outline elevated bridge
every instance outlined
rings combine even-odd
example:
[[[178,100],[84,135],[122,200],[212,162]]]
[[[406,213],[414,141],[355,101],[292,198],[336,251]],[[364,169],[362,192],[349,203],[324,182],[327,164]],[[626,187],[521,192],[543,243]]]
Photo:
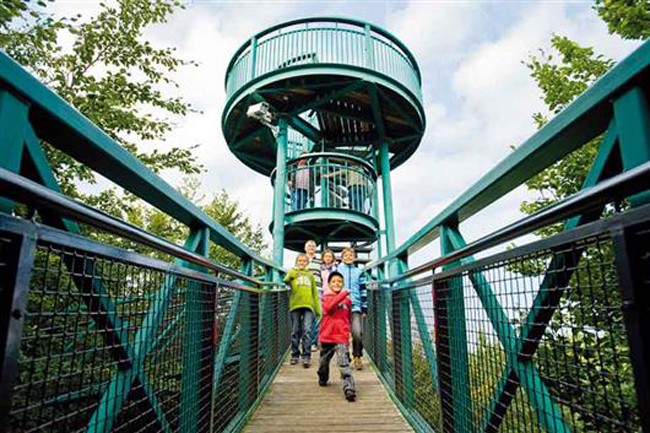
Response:
[[[268,431],[566,432],[650,432],[650,107],[650,42],[642,45],[401,245],[395,245],[389,171],[415,153],[424,129],[418,66],[404,45],[383,29],[353,20],[323,18],[291,21],[254,36],[235,55],[227,77],[228,107],[222,120],[228,145],[246,165],[273,178],[275,194],[273,260],[257,255],[6,55],[0,52],[0,396],[0,432],[211,432]],[[359,241],[374,248],[374,260],[364,266],[369,282],[369,307],[364,334],[367,368],[358,374],[359,400],[352,404],[333,397],[334,386],[318,388],[314,371],[283,365],[289,345],[288,291],[280,282],[283,248],[296,249],[305,238],[314,236],[325,246]],[[41,143],[45,142],[187,226],[189,235],[182,247],[62,195]],[[602,136],[602,143],[581,191],[559,203],[468,243],[461,234],[478,212],[593,139]],[[210,245],[220,245],[239,259],[239,268],[228,267],[210,257]],[[438,241],[441,253],[409,267],[409,256]],[[543,239],[520,238],[552,224],[563,227],[559,234]],[[266,124],[245,115],[258,102],[269,110]],[[305,194],[294,194],[301,169],[310,183]],[[384,229],[380,230],[378,181],[382,186]],[[516,238],[520,246],[506,248]]]

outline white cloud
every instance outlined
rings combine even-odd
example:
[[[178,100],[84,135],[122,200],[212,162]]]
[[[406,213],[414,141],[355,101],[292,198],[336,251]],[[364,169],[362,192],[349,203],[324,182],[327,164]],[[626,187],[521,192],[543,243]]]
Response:
[[[411,159],[392,174],[398,242],[405,240],[510,152],[510,146],[520,143],[535,131],[530,114],[543,107],[539,92],[522,61],[539,48],[548,48],[552,33],[566,35],[584,45],[594,45],[598,51],[619,60],[639,43],[622,41],[607,34],[607,29],[588,4],[567,6],[559,2],[485,3],[471,2],[427,2],[415,1],[404,5],[385,4],[384,8],[351,2],[344,12],[348,15],[375,22],[400,38],[416,56],[422,70],[427,118],[427,131],[421,146]],[[160,148],[201,144],[196,154],[208,171],[201,176],[204,194],[224,188],[248,210],[255,222],[260,222],[269,241],[267,228],[271,218],[272,189],[267,178],[256,174],[233,156],[224,141],[220,126],[222,110],[225,104],[224,77],[227,64],[237,48],[255,33],[277,22],[303,16],[326,15],[334,6],[299,2],[229,3],[195,2],[174,16],[170,23],[159,26],[148,33],[157,45],[177,47],[178,56],[199,62],[201,66],[185,68],[175,76],[180,88],[167,90],[172,94],[180,94],[202,111],[178,120],[179,126],[165,143],[155,143]],[[518,204],[526,193],[519,189],[476,217],[464,230],[468,238],[475,238],[518,216]],[[179,174],[165,173],[167,180],[176,184]],[[384,23],[376,17],[386,12]]]

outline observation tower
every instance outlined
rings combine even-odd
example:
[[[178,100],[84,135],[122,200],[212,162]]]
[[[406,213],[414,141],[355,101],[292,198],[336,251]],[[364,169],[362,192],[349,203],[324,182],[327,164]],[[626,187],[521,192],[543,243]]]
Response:
[[[274,260],[281,264],[284,248],[301,251],[306,240],[315,239],[322,245],[346,242],[372,243],[385,233],[388,253],[395,247],[390,171],[406,161],[417,149],[425,128],[425,117],[422,103],[420,70],[413,56],[403,43],[387,31],[372,24],[352,19],[323,17],[299,19],[276,25],[254,35],[239,48],[231,60],[226,73],[227,102],[222,119],[222,127],[229,149],[248,167],[269,177],[274,189],[274,209],[271,229],[274,239]],[[382,185],[383,215],[379,215],[379,181]],[[380,220],[383,216],[385,232],[380,231]]]

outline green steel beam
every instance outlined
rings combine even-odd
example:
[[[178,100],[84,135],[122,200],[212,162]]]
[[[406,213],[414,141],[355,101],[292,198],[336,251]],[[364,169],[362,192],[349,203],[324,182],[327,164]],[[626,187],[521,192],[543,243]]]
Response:
[[[296,115],[285,116],[288,125],[308,139],[314,142],[319,142],[324,139],[324,138],[321,132],[307,121]]]
[[[0,158],[0,167],[15,173],[19,173],[21,164],[24,145],[24,131],[29,124],[28,120],[29,104],[13,95],[9,92],[5,90],[0,90],[0,144],[2,147],[2,158]],[[11,214],[13,210],[13,202],[7,199],[0,198],[0,211]]]
[[[582,252],[581,248],[572,254],[555,255],[548,266],[542,282],[520,332],[517,352],[525,356],[530,356],[536,349],[546,327],[562,295],[563,291],[555,289],[564,285],[573,273]],[[601,144],[597,155],[583,184],[581,189],[587,189],[608,178],[621,172],[622,168],[621,163],[620,146],[617,145],[618,133],[616,122],[612,120],[606,136]],[[567,220],[562,230],[567,231],[580,225],[588,223],[599,218],[602,212],[602,208],[585,215],[580,215]],[[560,284],[558,273],[559,268],[566,270],[566,276],[562,278],[564,284]]]
[[[253,324],[257,325],[257,319],[254,315],[255,308],[253,307],[254,299],[252,293],[243,292],[240,300],[241,306],[239,318],[240,330],[238,339],[240,359],[238,373],[238,405],[240,414],[246,413],[251,403],[251,394],[256,394],[257,380],[257,371],[252,371],[253,360],[257,358],[257,353],[254,342],[257,334],[257,326],[253,328]],[[241,271],[246,275],[253,276],[253,264],[249,261],[243,262]],[[255,387],[255,393],[251,391]]]
[[[87,428],[87,433],[110,433],[117,416],[121,410],[134,383],[140,376],[147,355],[155,343],[158,330],[169,308],[170,301],[175,292],[177,279],[173,274],[166,275],[158,296],[151,304],[134,338],[133,343],[129,343],[129,338],[124,338],[121,345],[128,347],[130,355],[128,367],[120,369],[113,376],[103,396],[99,405],[92,415]],[[202,249],[202,240],[205,236],[205,230],[194,230],[185,242],[185,248],[193,250]],[[161,423],[164,428],[168,424],[164,417]],[[177,263],[182,265],[183,261],[177,259]]]
[[[388,95],[379,86],[375,86],[378,93],[378,98],[386,102],[391,107],[399,114],[403,117],[409,120],[409,124],[414,130],[418,132],[421,137],[424,131],[425,118],[423,117],[420,119],[415,119],[408,113],[398,104]]]
[[[197,432],[198,417],[200,409],[200,390],[202,359],[201,354],[202,350],[201,343],[211,340],[201,336],[205,330],[201,327],[205,323],[203,301],[206,294],[202,292],[202,287],[198,282],[188,281],[185,294],[184,311],[183,366],[181,378],[181,398],[179,424],[179,431],[185,433],[193,433]],[[207,257],[209,250],[209,230],[205,228],[193,230],[188,238],[187,243],[189,249]],[[182,261],[180,265],[204,272],[207,269]]]
[[[546,328],[563,294],[563,290],[548,290],[552,288],[565,287],[577,267],[577,263],[581,256],[583,250],[578,250],[570,254],[555,255],[548,266],[546,273],[517,338],[513,350],[519,357],[531,357],[537,349]],[[617,145],[618,131],[615,120],[612,120],[592,166],[582,186],[585,189],[595,185],[599,182],[620,172],[622,168],[619,149]],[[481,431],[488,432],[493,432],[497,431],[520,383],[519,377],[509,365],[502,375],[488,409],[483,419]],[[582,215],[569,219],[564,226],[565,231],[597,219],[602,211],[601,209],[586,215]],[[472,281],[476,284],[487,284],[481,281]],[[557,270],[565,270],[562,275],[558,274]]]
[[[235,121],[235,125],[230,136],[234,138],[238,136],[239,131],[243,125],[245,120],[247,119],[247,109],[250,104],[253,95],[249,95],[246,99],[241,108],[239,115]]]
[[[506,355],[506,361],[505,376],[509,376],[512,369],[523,387],[529,401],[536,410],[537,417],[544,430],[550,433],[566,433],[570,431],[563,420],[562,413],[553,400],[531,359],[523,360],[519,358],[517,351],[517,336],[508,317],[504,311],[490,284],[481,272],[472,272],[469,276],[471,283],[481,302],[484,310],[494,329]],[[455,229],[444,226],[442,240],[449,245],[443,247],[443,254],[462,248],[466,245],[462,235]],[[499,383],[501,388],[496,391],[489,405],[490,409],[486,414],[481,427],[485,429],[490,429],[489,417],[498,410],[496,402],[505,390],[512,391],[508,381],[502,377]],[[459,290],[452,289],[452,297],[454,291],[459,292],[459,300],[463,302],[462,284]],[[470,263],[475,259],[471,256],[462,260],[462,263]],[[465,398],[470,399],[469,380]],[[468,422],[472,419],[471,412],[463,418]],[[471,410],[471,402],[468,401],[466,407]],[[458,306],[454,311],[462,311],[462,307]],[[451,320],[461,320],[455,315]],[[458,388],[454,385],[454,392]],[[458,404],[454,398],[454,405]]]
[[[213,395],[217,395],[221,385],[221,380],[226,363],[228,353],[236,325],[240,301],[243,291],[239,290],[235,290],[233,296],[223,329],[215,358],[214,365],[212,391]],[[211,417],[210,424],[210,432],[215,433],[215,427],[213,417]],[[216,410],[214,397],[211,402],[211,414]]]
[[[469,359],[467,343],[465,305],[464,307],[464,291],[461,277],[451,278],[447,300],[449,352],[451,375],[451,382],[454,428],[457,433],[468,433],[473,431],[472,427],[471,394],[469,370]],[[459,248],[454,241],[456,231],[454,227],[442,226],[441,231],[441,254],[446,255]],[[456,263],[446,265],[445,270],[454,267]]]
[[[308,110],[314,109],[326,104],[332,100],[342,97],[354,91],[358,90],[366,86],[365,81],[359,80],[352,84],[345,87],[336,91],[319,97],[314,100],[295,109],[288,114],[294,116],[298,115]]]
[[[612,100],[621,87],[638,77],[650,64],[650,42],[645,42],[642,46],[618,64],[541,129],[537,132],[480,179],[440,213],[433,218],[394,251],[383,258],[370,264],[371,267],[392,260],[405,252],[413,253],[428,244],[438,236],[440,225],[451,220],[460,223],[514,189],[530,178],[605,131],[613,114]]]
[[[287,182],[287,172],[286,168],[287,154],[287,124],[285,118],[279,118],[279,128],[276,140],[277,145],[276,174],[274,188],[274,202],[273,235],[274,242],[273,251],[273,261],[282,267],[284,254],[284,240],[285,194]],[[279,281],[279,275],[277,277]]]
[[[650,113],[643,90],[637,86],[631,89],[614,101],[614,111],[616,120],[618,125],[619,137],[623,166],[625,171],[629,170],[650,160]],[[650,202],[650,192],[645,191],[630,198],[630,202],[634,207],[643,204]]]
[[[410,301],[415,319],[415,321],[423,348],[425,354],[429,365],[429,371],[431,375],[431,384],[434,395],[438,392],[437,381],[438,376],[437,369],[437,359],[433,345],[433,343],[429,329],[423,314],[419,299],[416,292],[413,290],[409,290]]]
[[[381,169],[382,190],[384,206],[384,219],[385,235],[387,254],[390,254],[394,251],[396,243],[396,239],[393,209],[392,192],[390,174],[390,163],[388,151],[388,143],[384,140],[379,145],[379,161]],[[389,277],[393,277],[397,276],[397,267],[394,259],[392,262],[388,262],[389,266]],[[400,258],[398,256],[394,258]]]
[[[398,296],[398,305],[393,304],[393,311],[398,312],[392,316],[397,318],[398,329],[400,336],[400,346],[398,351],[394,346],[395,357],[400,356],[401,372],[401,394],[404,404],[408,408],[412,408],[414,403],[413,370],[412,337],[411,327],[410,298],[409,293],[413,291],[409,288],[408,292],[403,290],[393,291],[393,296]],[[398,258],[397,270],[400,274],[407,269],[407,261],[405,257]],[[408,280],[403,283],[408,285]],[[398,364],[396,359],[395,365]]]
[[[229,146],[233,152],[238,151],[241,147],[259,136],[263,133],[266,128],[265,126],[260,126],[255,129],[244,137],[236,141]]]
[[[40,119],[32,124],[37,136],[169,215],[190,227],[199,226],[209,227],[211,239],[237,256],[253,258],[256,262],[275,267],[273,262],[260,257],[170,185],[163,180],[89,120],[43,84],[4,53],[0,51],[0,81],[5,86],[20,94],[30,104],[30,117]]]
[[[377,130],[380,142],[385,142],[387,139],[386,131],[383,118],[381,111],[381,106],[377,92],[377,86],[373,83],[367,83],[367,90],[370,96],[371,103],[371,107]]]

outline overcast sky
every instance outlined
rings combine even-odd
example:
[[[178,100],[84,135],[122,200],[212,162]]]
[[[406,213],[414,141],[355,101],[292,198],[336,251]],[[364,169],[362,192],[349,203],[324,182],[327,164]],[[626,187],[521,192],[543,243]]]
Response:
[[[330,0],[326,2],[294,1],[194,1],[187,2],[186,9],[177,13],[169,23],[150,30],[147,35],[157,44],[177,47],[180,56],[201,63],[198,68],[187,68],[177,75],[179,92],[201,112],[178,120],[178,126],[165,143],[155,143],[159,147],[200,145],[196,154],[207,170],[201,177],[204,194],[224,188],[246,208],[254,221],[262,225],[269,241],[268,225],[271,219],[272,191],[269,180],[246,167],[229,152],[220,129],[220,121],[225,99],[224,82],[225,69],[235,50],[254,33],[279,22],[306,16],[345,16],[368,21],[385,28],[402,40],[413,52],[422,72],[427,129],[420,147],[410,160],[392,173],[398,244],[405,240],[511,151],[510,147],[521,143],[535,131],[530,114],[543,109],[540,94],[522,61],[541,48],[548,48],[552,34],[565,35],[618,61],[639,45],[610,35],[588,1],[370,1]],[[526,193],[522,188],[501,200],[460,229],[470,241],[519,217],[518,205]],[[98,6],[89,1],[59,1],[53,7],[60,13],[78,12],[89,15]],[[180,181],[176,174],[168,173],[163,176],[174,185]]]

